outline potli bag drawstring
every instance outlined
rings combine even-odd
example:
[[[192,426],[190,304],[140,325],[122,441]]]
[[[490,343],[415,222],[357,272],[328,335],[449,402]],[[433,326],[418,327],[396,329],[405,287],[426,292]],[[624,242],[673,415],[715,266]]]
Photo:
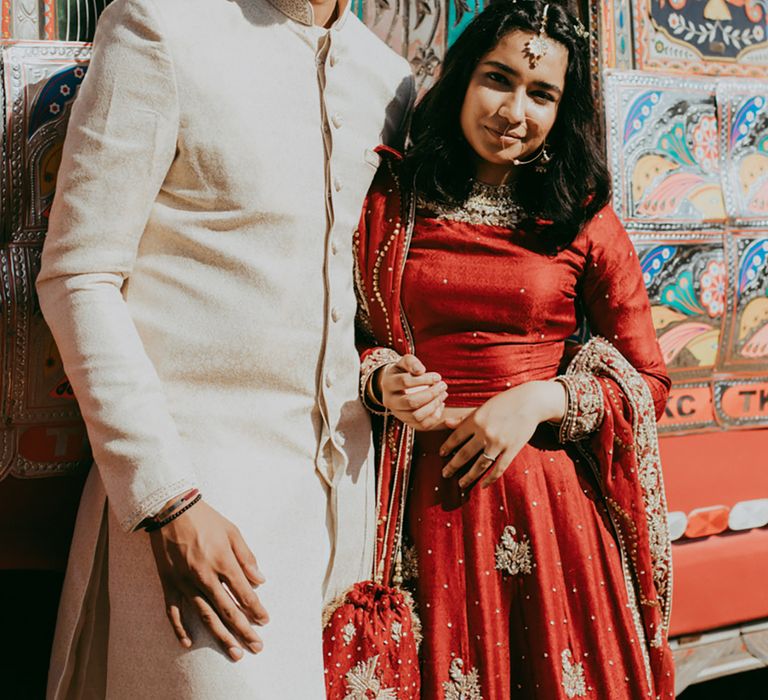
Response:
[[[395,466],[388,494],[384,535],[380,542],[377,534],[374,556],[375,575],[373,579],[356,583],[325,608],[323,619],[323,641],[327,698],[331,700],[343,700],[349,697],[389,697],[401,700],[418,700],[420,693],[418,653],[421,625],[415,613],[412,595],[401,588],[403,577],[402,547],[405,506],[407,496],[410,466],[410,449],[413,439],[412,431],[403,425],[394,460]],[[377,524],[383,513],[382,495],[388,471],[385,467],[387,430],[390,418],[385,416],[377,494]],[[406,455],[401,464],[396,455]]]

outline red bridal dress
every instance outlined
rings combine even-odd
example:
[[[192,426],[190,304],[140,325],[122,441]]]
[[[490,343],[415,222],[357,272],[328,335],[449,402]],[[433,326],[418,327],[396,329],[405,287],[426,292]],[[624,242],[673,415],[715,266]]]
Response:
[[[671,557],[655,425],[667,398],[669,381],[657,343],[639,263],[626,232],[609,207],[600,212],[564,251],[550,256],[534,235],[505,227],[516,206],[506,191],[476,185],[466,206],[452,210],[414,198],[398,186],[396,154],[383,152],[383,164],[369,194],[356,240],[363,389],[372,370],[410,351],[448,383],[448,406],[477,407],[499,392],[528,381],[559,378],[568,392],[568,411],[561,427],[542,425],[493,486],[460,490],[457,478],[443,479],[438,451],[448,431],[415,433],[388,414],[379,412],[381,491],[408,485],[405,527],[381,517],[378,540],[392,539],[403,556],[377,565],[397,581],[410,575],[423,627],[421,650],[421,697],[431,700],[480,700],[584,698],[599,700],[673,698],[673,664],[667,640],[671,591]],[[585,345],[562,372],[567,340],[577,329],[583,311],[596,338]]]

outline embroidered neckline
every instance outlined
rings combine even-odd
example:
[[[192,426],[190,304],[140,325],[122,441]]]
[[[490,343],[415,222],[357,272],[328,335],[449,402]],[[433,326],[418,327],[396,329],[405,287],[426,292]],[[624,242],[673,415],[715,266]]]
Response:
[[[416,200],[417,208],[427,212],[439,219],[509,228],[519,223],[522,217],[522,208],[518,202],[512,185],[492,185],[474,180],[468,198],[463,204],[455,203],[448,204],[431,200],[419,193]]]

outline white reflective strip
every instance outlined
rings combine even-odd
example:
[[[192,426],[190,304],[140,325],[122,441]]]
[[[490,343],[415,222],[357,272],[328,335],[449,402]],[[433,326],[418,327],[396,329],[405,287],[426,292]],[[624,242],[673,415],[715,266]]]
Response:
[[[768,525],[768,498],[742,501],[734,505],[729,516],[729,528],[737,531],[763,527]]]
[[[681,511],[674,511],[667,514],[671,540],[676,540],[682,537],[686,529],[688,520],[686,514]]]

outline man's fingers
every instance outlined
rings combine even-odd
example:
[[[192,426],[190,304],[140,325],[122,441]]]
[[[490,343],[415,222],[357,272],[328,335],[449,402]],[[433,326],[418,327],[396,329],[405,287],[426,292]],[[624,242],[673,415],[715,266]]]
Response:
[[[229,537],[233,552],[245,575],[252,585],[262,585],[266,580],[263,574],[259,568],[255,556],[245,542],[239,530],[237,530]]]
[[[235,570],[228,575],[224,576],[224,580],[235,601],[249,619],[255,624],[262,625],[266,624],[269,620],[268,614],[247,578],[239,571]]]
[[[212,605],[220,621],[254,653],[258,653],[263,648],[263,644],[259,636],[253,629],[246,615],[235,603],[232,596],[224,587],[221,581],[217,581],[215,584],[207,586],[203,591],[206,597]]]
[[[197,611],[202,621],[210,631],[212,635],[233,661],[239,661],[243,656],[243,650],[235,637],[223,623],[214,609],[202,595],[195,594],[190,597],[190,601]]]
[[[174,633],[183,647],[188,648],[192,647],[192,641],[183,624],[181,613],[181,603],[182,599],[179,593],[166,594],[166,614],[173,629]]]
[[[490,468],[494,465],[494,461],[487,458],[480,454],[468,472],[462,476],[458,483],[460,488],[465,489],[471,485],[479,478]]]

